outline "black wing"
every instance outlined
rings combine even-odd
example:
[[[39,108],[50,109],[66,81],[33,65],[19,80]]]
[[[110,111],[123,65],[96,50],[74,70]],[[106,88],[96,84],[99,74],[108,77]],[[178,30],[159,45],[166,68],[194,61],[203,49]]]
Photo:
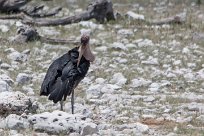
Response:
[[[40,95],[44,95],[48,96],[52,90],[52,88],[53,88],[56,81],[57,81],[58,77],[61,77],[63,68],[64,68],[69,61],[70,61],[70,57],[68,53],[65,54],[59,58],[54,61],[50,66],[47,71],[46,75],[43,82],[41,86],[41,90]]]
[[[48,92],[45,94],[48,95],[50,94],[49,99],[54,101],[55,103],[62,100],[63,96],[65,101],[68,94],[69,96],[71,93],[78,84],[85,76],[88,70],[90,65],[89,61],[87,61],[83,56],[78,67],[77,66],[78,51],[76,50],[79,48],[75,48],[70,51],[69,51],[67,55],[63,55],[61,59],[59,57],[58,63],[54,65],[58,65],[56,66],[51,66],[55,64],[52,64],[48,70],[47,74],[45,78],[44,82],[43,82],[41,92]],[[64,56],[68,61],[63,61],[64,59],[63,60]],[[49,78],[46,78],[48,74],[49,76],[50,74]],[[46,79],[50,79],[47,81],[45,81]],[[45,95],[42,93],[41,94],[41,95]],[[44,91],[42,91],[42,90],[46,90]],[[50,68],[50,72],[49,70]]]

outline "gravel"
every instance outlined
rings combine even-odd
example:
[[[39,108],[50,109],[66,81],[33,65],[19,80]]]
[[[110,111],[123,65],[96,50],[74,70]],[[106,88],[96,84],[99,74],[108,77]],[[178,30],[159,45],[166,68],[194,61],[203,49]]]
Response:
[[[99,24],[94,20],[90,20],[64,26],[35,28],[42,34],[52,38],[71,39],[78,41],[80,37],[80,31],[87,31],[91,33],[91,38],[90,45],[97,59],[91,65],[88,73],[75,90],[75,110],[76,114],[71,114],[70,96],[64,103],[64,107],[65,111],[57,111],[61,108],[59,103],[55,104],[51,101],[47,100],[47,97],[39,96],[39,91],[46,72],[50,64],[57,58],[72,48],[76,46],[71,44],[62,45],[58,44],[49,44],[36,41],[24,44],[9,43],[0,41],[0,112],[1,116],[0,121],[0,135],[35,135],[39,136],[54,135],[69,135],[73,136],[84,135],[91,135],[95,136],[104,135],[116,135],[120,136],[129,135],[159,136],[190,135],[203,135],[202,125],[204,121],[202,113],[204,110],[204,63],[204,52],[202,26],[204,13],[202,4],[198,7],[195,3],[185,2],[180,3],[172,0],[168,1],[154,0],[148,2],[136,0],[130,3],[114,0],[114,10],[120,14],[120,19],[109,23]],[[16,26],[22,25],[21,21],[7,20],[0,20],[0,37],[7,38],[15,35]],[[183,13],[183,19],[187,25],[176,24],[154,25],[144,22],[153,19],[159,20],[178,13]],[[64,7],[58,16],[67,15],[72,15],[85,9],[77,1],[69,0],[73,3],[70,8]],[[191,11],[190,14],[184,11]]]

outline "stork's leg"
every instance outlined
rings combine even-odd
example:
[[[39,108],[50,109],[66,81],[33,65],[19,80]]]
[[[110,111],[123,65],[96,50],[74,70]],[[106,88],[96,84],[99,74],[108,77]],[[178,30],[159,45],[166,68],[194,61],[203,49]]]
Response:
[[[63,100],[61,100],[60,103],[60,108],[61,106],[60,110],[63,111]]]
[[[72,110],[72,114],[74,114],[74,91],[73,89],[71,96],[71,102]]]

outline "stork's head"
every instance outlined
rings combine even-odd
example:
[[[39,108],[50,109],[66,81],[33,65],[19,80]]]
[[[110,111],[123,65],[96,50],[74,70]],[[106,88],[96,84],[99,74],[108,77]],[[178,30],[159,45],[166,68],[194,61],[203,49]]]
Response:
[[[84,46],[88,45],[89,43],[89,35],[87,34],[83,34],[81,37],[81,45]]]
[[[89,62],[93,62],[95,60],[95,56],[93,54],[90,49],[89,42],[89,38],[90,40],[89,34],[83,34],[81,37],[81,46],[79,48],[79,55],[77,65],[78,66],[80,62],[82,56],[84,56],[86,60],[91,61]]]

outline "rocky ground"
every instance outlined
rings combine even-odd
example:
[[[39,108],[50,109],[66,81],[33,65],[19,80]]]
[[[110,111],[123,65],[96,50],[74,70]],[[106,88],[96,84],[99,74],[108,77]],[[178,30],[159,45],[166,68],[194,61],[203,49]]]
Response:
[[[96,56],[96,60],[91,66],[87,75],[79,85],[75,91],[75,109],[76,114],[71,114],[70,98],[65,102],[65,112],[59,111],[60,105],[54,104],[45,97],[39,97],[40,85],[51,62],[76,45],[55,45],[42,43],[38,41],[24,44],[20,44],[10,43],[3,40],[0,41],[0,117],[0,135],[5,136],[10,135],[14,136],[33,135],[37,136],[56,135],[69,135],[73,136],[84,135],[91,135],[95,136],[100,135],[127,136],[132,135],[157,136],[164,135],[173,136],[188,135],[197,136],[204,134],[204,42],[204,3],[198,6],[195,0],[178,1],[174,0],[152,0],[148,1],[136,0],[123,1],[121,0],[113,0],[114,8],[121,15],[121,19],[104,24],[98,24],[95,20],[85,21],[71,25],[52,27],[36,27],[37,31],[42,35],[50,37],[61,38],[72,38],[78,41],[80,37],[80,31],[91,31],[92,33],[90,44]],[[53,5],[63,6],[62,11],[56,16],[71,15],[81,12],[86,6],[85,1],[66,0],[68,1],[57,1],[43,2],[52,7]],[[15,36],[18,26],[22,25],[20,21],[16,20],[0,20],[0,37],[3,38],[11,39]],[[186,18],[184,24],[150,25],[143,20],[162,19],[179,13],[185,14]]]

